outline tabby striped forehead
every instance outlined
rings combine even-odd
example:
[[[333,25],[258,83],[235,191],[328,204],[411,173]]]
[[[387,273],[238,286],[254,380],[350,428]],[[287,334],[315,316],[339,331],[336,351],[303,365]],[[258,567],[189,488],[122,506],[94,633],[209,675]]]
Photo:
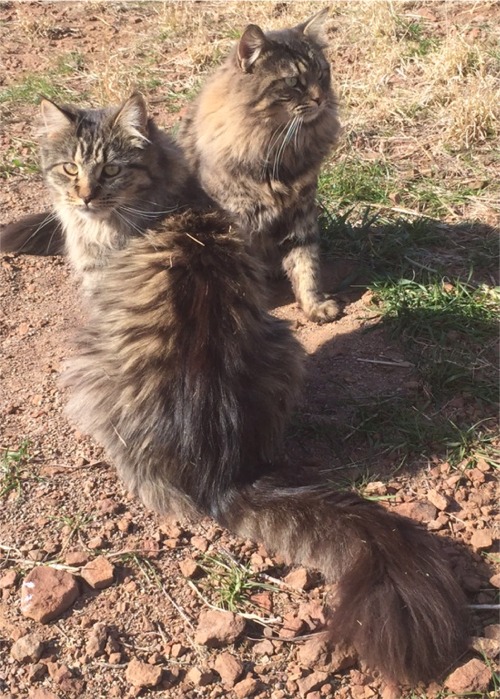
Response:
[[[136,151],[126,134],[118,127],[113,125],[112,115],[104,112],[87,113],[77,121],[75,134],[76,138],[74,160],[82,162],[107,162],[114,158],[124,158],[133,151]]]
[[[113,160],[128,164],[132,161],[142,161],[145,152],[137,146],[137,140],[115,122],[116,110],[111,109],[101,110],[81,110],[76,113],[76,119],[72,124],[61,129],[58,134],[54,134],[49,138],[43,138],[41,142],[43,158],[47,167],[52,163],[67,160],[76,161],[83,164],[100,164],[107,163]]]
[[[329,64],[319,48],[310,44],[309,42],[296,40],[291,39],[287,41],[273,42],[273,47],[267,56],[263,57],[262,66],[263,72],[273,72],[283,77],[297,75],[313,74],[321,77],[328,69]]]

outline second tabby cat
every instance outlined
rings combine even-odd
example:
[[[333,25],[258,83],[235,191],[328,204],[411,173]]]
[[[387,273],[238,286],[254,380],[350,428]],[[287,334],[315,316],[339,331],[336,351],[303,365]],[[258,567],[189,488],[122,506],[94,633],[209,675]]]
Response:
[[[232,214],[260,256],[273,262],[280,261],[291,282],[297,300],[307,317],[318,322],[332,321],[338,314],[339,308],[333,299],[325,298],[320,289],[319,254],[319,237],[315,199],[320,166],[335,144],[339,131],[336,100],[331,87],[330,68],[323,52],[322,30],[327,10],[323,10],[309,20],[291,29],[264,33],[257,25],[249,25],[227,60],[207,83],[191,106],[181,126],[179,137],[191,166],[208,194],[223,208]]]

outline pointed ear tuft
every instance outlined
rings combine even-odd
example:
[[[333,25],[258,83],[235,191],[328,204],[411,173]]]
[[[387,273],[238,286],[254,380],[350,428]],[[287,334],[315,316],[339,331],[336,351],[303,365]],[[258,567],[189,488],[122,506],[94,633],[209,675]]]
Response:
[[[326,43],[324,27],[329,12],[329,8],[325,7],[303,23],[299,24],[296,29],[307,37],[321,44]]]
[[[138,92],[134,92],[121,106],[115,114],[113,118],[113,124],[119,126],[127,133],[143,142],[150,142],[148,136],[149,135],[148,126],[149,119],[147,106],[144,97]]]
[[[248,72],[253,64],[262,52],[267,42],[267,40],[262,30],[257,25],[251,24],[247,26],[240,39],[237,53],[239,65],[243,72]]]
[[[68,108],[64,107],[60,107],[47,98],[43,97],[40,104],[41,123],[39,124],[38,135],[53,138],[66,129],[74,124],[76,118],[76,114]]]

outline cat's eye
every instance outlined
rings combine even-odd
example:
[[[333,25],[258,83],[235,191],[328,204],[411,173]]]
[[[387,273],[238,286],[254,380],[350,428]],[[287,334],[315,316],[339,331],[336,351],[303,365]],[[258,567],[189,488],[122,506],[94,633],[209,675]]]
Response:
[[[114,177],[118,175],[121,170],[120,166],[115,164],[106,164],[102,169],[102,174],[106,177]]]
[[[298,79],[296,76],[292,76],[290,77],[285,77],[284,80],[285,84],[290,87],[295,87],[298,83]]]
[[[63,169],[66,174],[72,176],[76,176],[78,173],[78,166],[74,163],[69,163],[71,162],[67,163],[63,163]]]

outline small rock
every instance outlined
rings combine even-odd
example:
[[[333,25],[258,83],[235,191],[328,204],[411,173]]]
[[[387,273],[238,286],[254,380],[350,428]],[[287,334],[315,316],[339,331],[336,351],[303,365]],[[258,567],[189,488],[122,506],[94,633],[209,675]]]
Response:
[[[307,602],[301,603],[298,610],[297,616],[305,622],[311,631],[314,631],[324,627],[326,623],[326,610],[324,605],[316,601]]]
[[[482,637],[472,637],[472,646],[475,650],[493,660],[500,655],[500,642],[495,639]]]
[[[294,638],[298,636],[304,631],[305,627],[305,623],[303,620],[292,614],[289,614],[284,616],[283,622],[283,626],[280,628],[279,633],[280,638],[285,638],[289,639]]]
[[[392,510],[400,515],[408,517],[422,523],[426,523],[435,519],[437,514],[437,508],[429,502],[423,501],[417,501],[413,502],[405,502],[398,505]]]
[[[253,645],[253,652],[257,655],[266,655],[271,656],[274,654],[275,650],[273,643],[269,639],[265,639]]]
[[[483,633],[485,638],[492,639],[496,640],[500,642],[500,624],[491,624],[486,626]]]
[[[76,567],[80,567],[85,565],[89,562],[89,557],[87,553],[83,551],[79,550],[73,550],[67,552],[65,556],[64,561],[66,565]]]
[[[45,623],[57,617],[69,608],[77,598],[79,594],[78,584],[73,576],[65,571],[57,570],[47,566],[40,566],[33,569],[24,579],[21,592],[21,613],[25,616],[41,623]]]
[[[72,674],[68,666],[64,664],[59,665],[58,663],[54,662],[46,662],[49,674],[52,680],[57,684],[61,685],[67,681],[72,679]]]
[[[251,677],[248,677],[234,685],[233,691],[238,699],[244,699],[253,696],[259,689],[259,682],[255,679]]]
[[[86,564],[81,571],[82,578],[94,589],[102,589],[111,585],[114,581],[114,567],[105,556],[98,556],[93,560]]]
[[[185,654],[188,650],[188,648],[179,643],[174,643],[171,647],[170,657],[177,659],[178,658]]]
[[[43,644],[39,638],[34,634],[27,634],[15,642],[12,647],[10,654],[17,661],[23,663],[36,663],[39,659],[43,651]]]
[[[42,679],[47,673],[47,665],[41,662],[37,662],[29,666],[28,671],[28,680],[31,682],[36,682]]]
[[[314,583],[314,579],[311,573],[307,569],[302,567],[291,571],[284,579],[284,582],[291,587],[295,589],[302,590],[308,590],[312,587]]]
[[[191,545],[195,547],[197,549],[202,552],[206,552],[208,549],[209,543],[205,537],[199,536],[193,536],[190,541]]]
[[[435,506],[438,510],[443,511],[447,508],[449,503],[447,498],[436,490],[432,488],[427,494],[427,498],[430,503]]]
[[[342,672],[356,665],[358,661],[358,657],[355,651],[342,645],[339,645],[334,647],[329,665],[329,670],[330,674]]]
[[[189,670],[186,675],[186,680],[191,683],[196,687],[203,687],[212,684],[214,679],[213,675],[211,671],[203,671],[198,668],[194,667]]]
[[[100,500],[96,503],[96,507],[97,511],[101,514],[113,514],[117,513],[120,509],[120,504],[114,500],[110,498],[105,498]]]
[[[27,699],[59,699],[58,696],[49,690],[44,688],[34,688],[36,689],[31,689]]]
[[[136,659],[133,659],[128,663],[125,675],[128,682],[135,687],[154,687],[158,685],[162,677],[162,670],[160,667],[151,665],[140,661]]]
[[[209,610],[201,613],[197,630],[195,636],[196,643],[207,646],[212,648],[216,648],[233,643],[243,632],[245,628],[245,620],[241,617],[233,613],[214,610]]]
[[[106,644],[108,636],[108,630],[105,624],[97,623],[92,630],[90,634],[85,647],[85,651],[90,658],[95,658],[103,654]]]
[[[105,539],[99,535],[88,540],[87,544],[88,548],[93,550],[97,549],[101,549],[103,548],[105,544]]]
[[[453,672],[445,681],[445,687],[453,692],[458,693],[486,692],[491,679],[491,671],[483,662],[476,658],[470,661]]]
[[[489,578],[489,581],[492,586],[496,588],[500,588],[500,573],[498,574],[496,574]]]
[[[223,683],[231,687],[233,686],[242,675],[244,667],[243,663],[228,652],[224,652],[217,656],[215,663],[215,669],[221,677]]]
[[[194,559],[185,559],[178,564],[182,574],[187,578],[192,579],[199,577],[203,572],[201,568],[198,564]]]
[[[328,649],[326,640],[322,634],[318,634],[306,640],[306,641],[299,649],[297,653],[298,662],[302,665],[308,668],[319,665],[326,665],[328,661]]]
[[[14,587],[17,579],[17,574],[15,570],[8,570],[0,579],[0,589],[6,589]]]
[[[273,607],[273,601],[272,596],[270,591],[263,590],[252,594],[250,598],[253,603],[262,609],[269,613],[272,613]]]
[[[471,538],[471,545],[477,550],[481,550],[486,549],[492,546],[493,542],[492,536],[488,530],[476,530],[473,534]]]
[[[328,672],[316,671],[303,678],[296,680],[300,695],[304,697],[307,693],[319,689],[328,679]]]

